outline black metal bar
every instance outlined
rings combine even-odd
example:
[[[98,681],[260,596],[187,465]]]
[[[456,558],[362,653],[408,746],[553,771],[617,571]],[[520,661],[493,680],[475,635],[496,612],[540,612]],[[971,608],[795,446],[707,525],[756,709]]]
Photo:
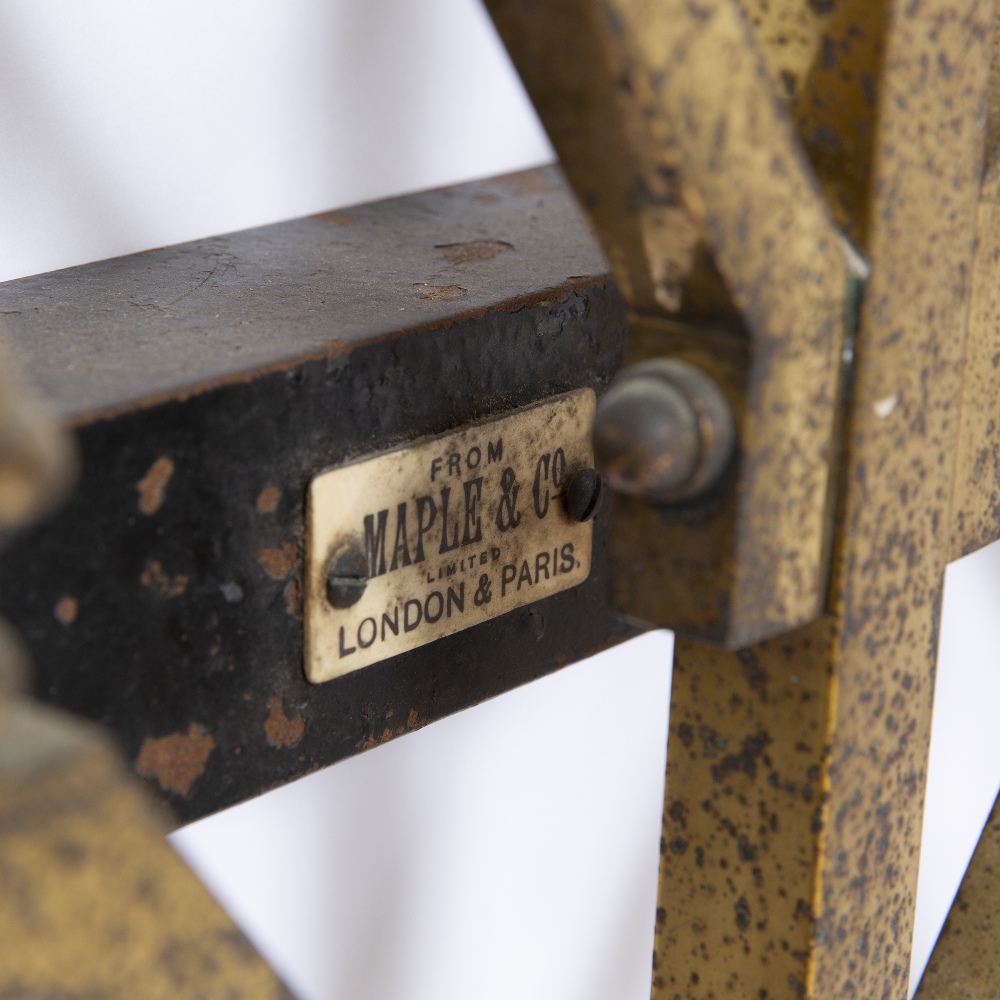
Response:
[[[302,673],[301,577],[303,504],[307,483],[322,468],[584,386],[603,387],[622,361],[624,311],[602,256],[555,168],[545,168],[16,281],[0,286],[0,305],[31,375],[49,392],[65,421],[76,426],[84,465],[80,485],[67,503],[38,528],[15,539],[0,561],[0,610],[22,631],[35,660],[37,696],[109,725],[143,772],[154,776],[181,820],[195,819],[538,677],[636,632],[608,607],[607,508],[596,517],[594,567],[585,585],[321,686],[307,684]]]

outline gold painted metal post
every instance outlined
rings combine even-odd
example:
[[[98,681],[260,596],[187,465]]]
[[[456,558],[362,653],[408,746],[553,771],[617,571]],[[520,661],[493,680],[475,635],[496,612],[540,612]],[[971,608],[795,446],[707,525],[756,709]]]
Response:
[[[675,647],[653,980],[653,997],[793,997],[806,995],[812,940],[818,836],[823,822],[823,769],[830,698],[830,666],[834,637],[833,622],[823,620],[794,633],[737,653],[713,649],[678,637]]]
[[[992,186],[980,204],[986,97],[994,28],[992,4],[978,0],[875,4],[745,3],[744,51],[734,54],[740,19],[735,3],[556,0],[548,4],[493,0],[491,10],[634,308],[632,357],[670,355],[694,362],[716,378],[738,418],[742,459],[729,495],[679,518],[627,500],[616,506],[619,565],[618,596],[629,610],[677,629],[653,995],[664,1000],[722,997],[902,998],[906,996],[943,574],[948,558],[996,538],[1000,461],[996,457],[995,225]],[[787,178],[787,200],[802,203],[790,160],[772,157],[770,169],[737,154],[740,143],[788,149],[777,102],[784,101],[833,220],[863,247],[872,269],[855,339],[845,341],[846,411],[830,424],[829,452],[799,432],[823,412],[788,390],[769,395],[758,380],[774,377],[757,306],[727,255],[732,233],[747,237],[739,267],[760,267],[757,287],[776,297],[803,332],[823,322],[790,275],[809,262],[841,281],[815,243],[784,240],[785,226],[753,225],[754,213],[734,212],[730,191],[760,189],[762,205],[780,198],[775,176]],[[788,594],[783,630],[739,611],[737,580],[769,563],[752,531],[724,535],[745,510],[776,531],[783,568],[799,567],[797,583],[757,590],[772,614]],[[753,488],[754,447],[779,449],[791,439],[838,473],[797,494],[802,478],[769,468],[763,493]],[[769,77],[770,93],[731,120],[722,100],[754,56],[760,50],[755,87]],[[833,533],[829,578],[805,532],[782,520],[782,511],[817,511]],[[565,54],[543,62],[563,28],[590,56],[575,71]],[[800,384],[819,385],[818,372],[797,355]],[[674,295],[646,293],[659,274],[670,274]],[[648,214],[663,214],[655,241]],[[709,649],[705,637],[741,650]],[[676,590],[680,580],[701,605]],[[971,303],[970,354],[964,358]]]
[[[290,995],[233,922],[166,842],[167,821],[107,739],[94,729],[62,713],[19,698],[0,703],[0,996],[18,999],[32,997],[100,997],[104,1000],[174,1000],[178,998],[237,998],[241,1000],[290,1000]]]
[[[673,354],[712,367],[736,416],[741,447],[735,488],[707,517],[668,521],[642,501],[618,498],[613,526],[616,598],[637,617],[735,648],[807,623],[821,611],[825,597],[834,470],[839,451],[844,349],[854,321],[856,289],[865,269],[836,226],[745,20],[734,0],[716,0],[702,5],[624,0],[601,6],[586,0],[491,0],[491,11],[547,127],[570,179],[601,237],[633,313],[631,361],[661,355],[663,339],[671,339]]]
[[[959,558],[1000,538],[1000,416],[997,403],[1000,398],[1000,164],[997,159],[996,135],[991,137],[988,127],[986,169],[977,216],[977,246],[970,284],[970,310],[962,404],[961,430],[959,434],[950,558]],[[1000,94],[1000,90],[991,86],[990,95]]]

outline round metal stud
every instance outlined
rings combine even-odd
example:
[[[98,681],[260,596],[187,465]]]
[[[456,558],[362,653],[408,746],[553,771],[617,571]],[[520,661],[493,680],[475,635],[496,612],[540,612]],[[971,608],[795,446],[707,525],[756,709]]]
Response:
[[[693,365],[674,359],[655,359],[630,367],[617,376],[598,405],[594,429],[596,465],[614,490],[662,505],[693,499],[716,483],[726,468],[735,446],[735,427],[730,409],[715,382]]]

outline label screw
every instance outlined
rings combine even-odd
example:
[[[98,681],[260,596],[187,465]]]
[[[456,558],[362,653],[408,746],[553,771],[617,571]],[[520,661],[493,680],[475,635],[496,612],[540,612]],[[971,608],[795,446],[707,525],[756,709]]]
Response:
[[[367,586],[368,578],[368,563],[365,555],[356,543],[344,549],[339,550],[333,554],[327,564],[326,583],[327,599],[332,606],[339,609],[345,609],[354,605],[362,596]]]
[[[595,512],[603,490],[603,484],[600,475],[592,468],[585,468],[577,471],[573,474],[565,491],[565,501],[568,514],[573,520],[581,523],[590,520]]]

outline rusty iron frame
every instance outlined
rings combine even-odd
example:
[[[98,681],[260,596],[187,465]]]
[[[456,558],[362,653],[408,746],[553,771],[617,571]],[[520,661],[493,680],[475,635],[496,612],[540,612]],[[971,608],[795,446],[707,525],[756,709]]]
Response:
[[[29,372],[74,429],[83,460],[78,488],[57,512],[13,540],[0,559],[0,610],[23,635],[34,662],[36,697],[109,727],[139,772],[182,822],[197,819],[525,683],[637,632],[608,604],[608,503],[596,512],[592,573],[583,585],[322,685],[309,684],[303,672],[302,593],[306,490],[317,471],[586,386],[601,392],[622,362],[625,334],[624,307],[603,257],[558,169],[549,167],[393,199],[0,285],[6,330]]]

